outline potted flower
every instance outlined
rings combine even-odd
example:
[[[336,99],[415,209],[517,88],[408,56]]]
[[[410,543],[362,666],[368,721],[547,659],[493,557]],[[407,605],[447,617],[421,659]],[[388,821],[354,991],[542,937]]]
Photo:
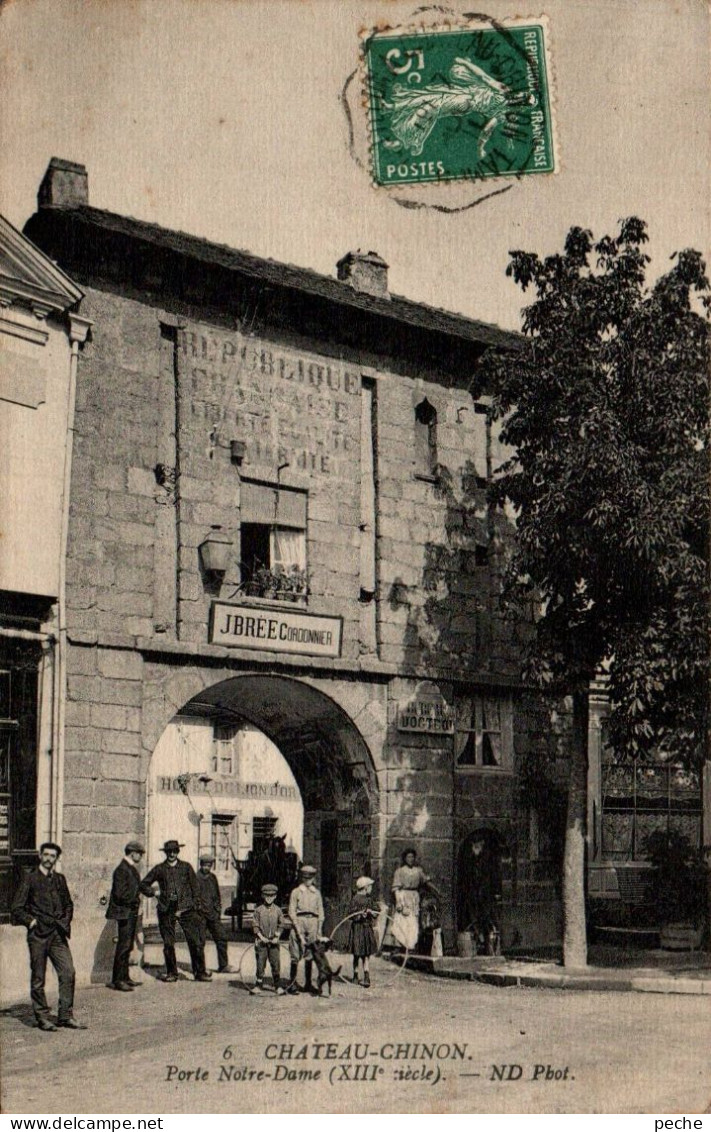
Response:
[[[308,594],[308,572],[294,563],[286,577],[288,594],[288,599],[294,602],[305,602]]]
[[[261,590],[260,583],[256,576],[257,571],[252,572],[242,584],[243,593],[247,596],[260,596]],[[243,573],[244,573],[244,567],[240,566]]]
[[[264,597],[274,597],[277,589],[277,576],[271,570],[266,567],[260,566],[254,571],[253,580],[257,587],[258,595]]]
[[[289,577],[286,571],[282,568],[278,568],[274,573],[274,595],[277,601],[286,601],[290,599],[289,588]]]

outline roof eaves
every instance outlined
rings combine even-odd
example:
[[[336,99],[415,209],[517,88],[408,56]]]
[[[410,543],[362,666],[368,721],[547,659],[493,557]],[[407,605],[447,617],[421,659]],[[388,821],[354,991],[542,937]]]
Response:
[[[442,333],[511,350],[523,349],[525,340],[521,334],[459,314],[393,294],[386,298],[365,294],[335,279],[310,269],[265,258],[177,230],[167,229],[154,223],[123,216],[89,206],[81,206],[73,211],[85,222],[169,249],[179,254],[228,269],[279,287],[284,287],[401,322]]]

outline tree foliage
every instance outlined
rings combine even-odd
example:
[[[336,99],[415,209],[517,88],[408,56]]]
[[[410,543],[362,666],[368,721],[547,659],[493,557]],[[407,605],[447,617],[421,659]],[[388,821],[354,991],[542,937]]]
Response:
[[[516,451],[493,487],[496,502],[510,501],[516,511],[518,540],[507,569],[504,597],[509,606],[535,600],[542,609],[529,668],[540,684],[562,692],[584,688],[604,660],[609,666],[612,743],[619,754],[642,758],[654,750],[690,760],[697,758],[704,725],[709,654],[708,622],[709,440],[709,286],[702,257],[691,249],[674,255],[671,269],[648,288],[645,222],[632,217],[622,222],[617,235],[594,242],[592,232],[574,227],[567,236],[563,253],[544,258],[522,251],[512,252],[508,273],[524,291],[533,289],[536,300],[523,311],[526,346],[517,356],[491,360],[495,416],[503,418],[502,439]]]

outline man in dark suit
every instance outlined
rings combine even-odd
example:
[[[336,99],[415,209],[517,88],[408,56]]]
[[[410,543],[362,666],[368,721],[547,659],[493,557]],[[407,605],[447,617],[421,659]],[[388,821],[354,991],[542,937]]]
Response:
[[[75,971],[68,942],[73,914],[73,905],[65,877],[53,871],[61,852],[61,846],[46,841],[39,848],[40,863],[38,867],[26,873],[14,898],[11,911],[12,923],[26,927],[31,969],[31,999],[39,1030],[52,1033],[59,1027],[82,1030],[87,1027],[73,1018]],[[57,1025],[51,1022],[45,991],[46,966],[48,958],[54,967],[58,978],[59,996]]]
[[[167,860],[149,871],[140,885],[140,892],[149,897],[155,896],[153,885],[158,884],[157,910],[159,927],[163,941],[166,969],[165,982],[177,982],[178,972],[175,948],[175,938],[176,922],[181,925],[189,950],[193,974],[196,981],[208,981],[212,978],[205,969],[203,936],[199,894],[194,870],[188,863],[179,859],[179,851],[183,846],[175,840],[167,840],[162,848]]]
[[[200,855],[200,867],[197,876],[198,889],[200,898],[200,907],[203,923],[203,940],[205,940],[207,931],[211,935],[216,947],[219,973],[229,974],[234,972],[229,963],[227,942],[221,920],[222,911],[219,886],[215,875],[212,870],[215,860],[214,854],[207,852]]]
[[[458,866],[458,920],[460,932],[470,931],[476,954],[494,954],[498,945],[500,908],[502,889],[500,855],[494,835],[488,831],[477,831],[465,842],[460,851]]]
[[[139,985],[129,977],[129,966],[130,954],[134,944],[140,901],[140,876],[138,866],[145,851],[144,847],[137,841],[131,841],[125,847],[125,856],[113,873],[112,885],[106,917],[117,921],[118,936],[114,960],[111,987],[118,991],[129,992]]]

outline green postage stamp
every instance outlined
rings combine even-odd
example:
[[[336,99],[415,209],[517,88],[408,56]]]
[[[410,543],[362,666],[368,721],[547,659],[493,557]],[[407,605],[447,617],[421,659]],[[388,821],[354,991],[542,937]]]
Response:
[[[534,19],[501,23],[491,20],[470,25],[377,30],[363,37],[366,95],[369,106],[373,179],[377,185],[437,182],[555,172],[555,151],[551,111],[550,70],[547,58],[545,21]]]

